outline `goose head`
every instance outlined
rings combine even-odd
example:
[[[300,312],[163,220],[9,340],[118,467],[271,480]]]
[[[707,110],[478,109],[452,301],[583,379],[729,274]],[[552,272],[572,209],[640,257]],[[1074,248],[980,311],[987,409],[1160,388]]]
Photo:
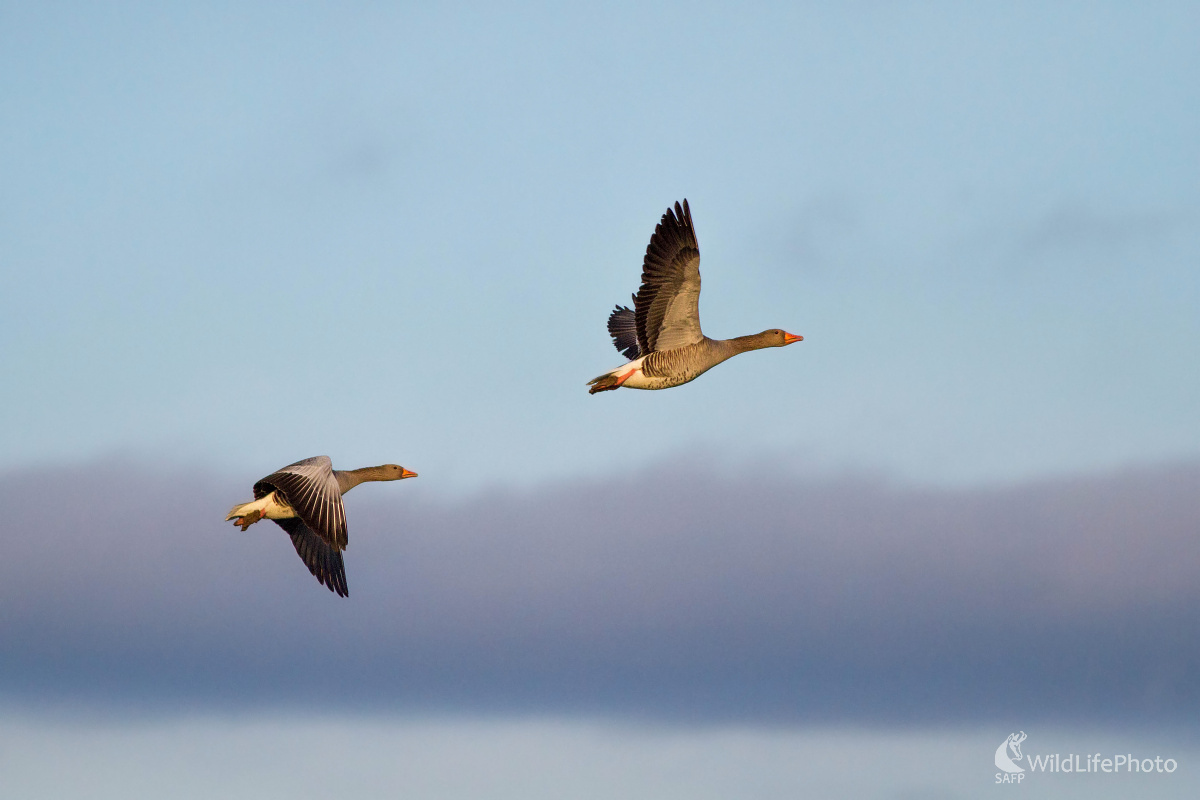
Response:
[[[378,480],[396,480],[417,477],[417,473],[395,464],[386,464],[379,467],[379,475]]]
[[[803,336],[789,333],[780,329],[772,329],[762,332],[759,336],[763,342],[763,346],[770,347],[782,347],[796,342],[803,341]]]

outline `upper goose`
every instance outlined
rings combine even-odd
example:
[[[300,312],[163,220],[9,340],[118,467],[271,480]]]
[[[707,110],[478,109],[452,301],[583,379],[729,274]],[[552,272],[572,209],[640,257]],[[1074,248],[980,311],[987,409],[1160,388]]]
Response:
[[[641,287],[634,297],[634,309],[617,306],[608,319],[608,330],[617,349],[630,359],[628,363],[590,381],[590,394],[624,387],[652,390],[674,387],[691,381],[711,368],[737,354],[756,349],[782,346],[801,341],[804,337],[775,329],[727,340],[712,339],[702,334],[698,312],[698,302],[701,286],[698,247],[687,199],[666,211],[651,238],[644,259]]]
[[[394,464],[345,471],[332,469],[331,459],[326,455],[301,460],[265,477],[253,485],[255,501],[235,506],[226,517],[244,530],[263,518],[273,520],[290,535],[297,552],[319,582],[343,597],[349,596],[341,551],[347,547],[348,539],[345,515],[341,496],[360,483],[370,481],[388,481],[416,477],[416,473]]]

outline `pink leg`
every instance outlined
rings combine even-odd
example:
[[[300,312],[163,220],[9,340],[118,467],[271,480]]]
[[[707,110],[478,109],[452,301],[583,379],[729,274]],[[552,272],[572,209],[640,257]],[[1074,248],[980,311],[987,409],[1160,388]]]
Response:
[[[623,376],[618,379],[616,383],[616,387],[620,387],[628,380],[639,370],[633,369]]]

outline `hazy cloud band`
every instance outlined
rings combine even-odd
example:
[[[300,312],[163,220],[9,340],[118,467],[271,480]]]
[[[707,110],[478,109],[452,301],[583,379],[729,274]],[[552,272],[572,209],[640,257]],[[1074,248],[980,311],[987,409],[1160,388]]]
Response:
[[[427,500],[407,482],[358,490],[347,499],[351,538],[346,557],[351,597],[342,602],[311,579],[279,528],[261,523],[243,534],[221,520],[250,485],[130,464],[13,472],[3,479],[0,693],[10,702],[81,702],[138,706],[213,704],[480,712],[575,712],[689,719],[872,720],[1047,718],[1194,719],[1200,708],[1199,599],[1200,465],[1186,464],[987,490],[938,490],[903,487],[868,478],[815,479],[767,468],[720,475],[707,464],[674,463],[608,482],[564,484],[524,493],[492,493],[461,501]]]

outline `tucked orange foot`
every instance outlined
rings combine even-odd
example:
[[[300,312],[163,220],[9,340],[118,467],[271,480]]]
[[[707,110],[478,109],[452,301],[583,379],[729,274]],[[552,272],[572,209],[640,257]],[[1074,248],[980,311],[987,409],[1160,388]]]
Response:
[[[619,388],[633,376],[639,370],[635,369],[631,369],[622,376],[618,377],[612,374],[608,374],[594,380],[590,384],[589,394],[594,394],[598,392],[613,390]]]
[[[263,519],[262,511],[255,510],[243,516],[235,518],[233,521],[235,525],[239,525],[242,531],[247,530],[249,526]]]
[[[618,389],[621,383],[618,379],[611,375],[607,375],[593,381],[589,393],[589,394]]]

